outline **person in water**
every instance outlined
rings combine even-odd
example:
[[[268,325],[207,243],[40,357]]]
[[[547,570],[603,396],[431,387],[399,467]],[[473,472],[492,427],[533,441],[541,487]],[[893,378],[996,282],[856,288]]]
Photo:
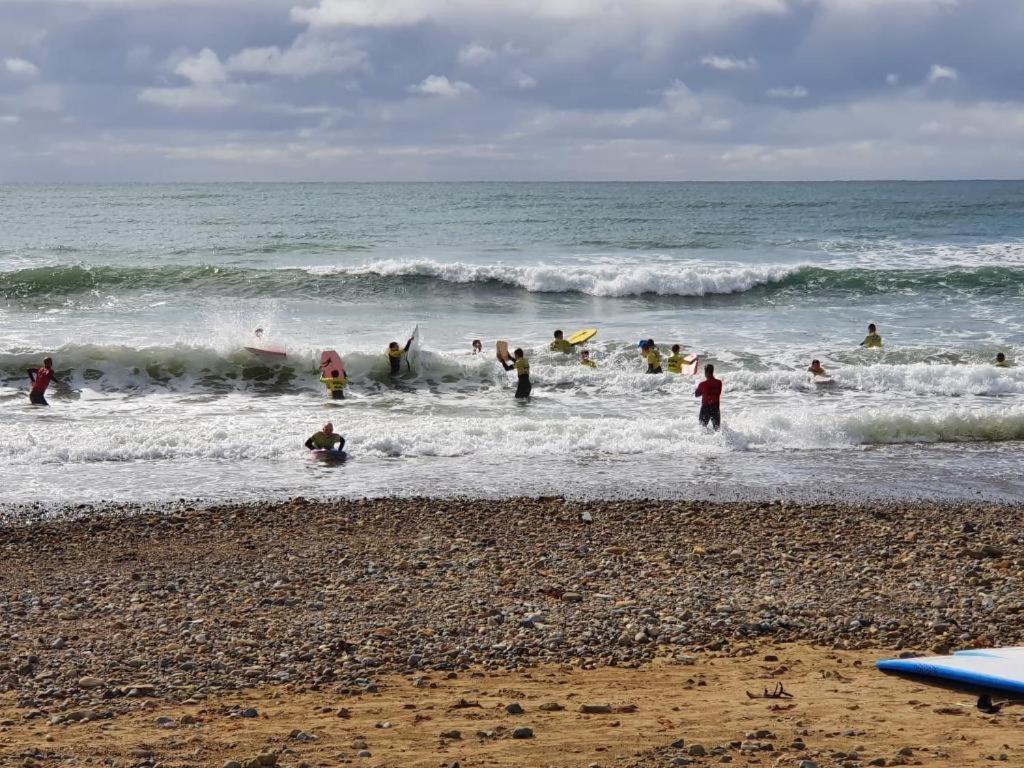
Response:
[[[330,376],[325,376],[321,374],[320,380],[325,386],[332,399],[344,399],[344,389],[347,385],[347,375],[344,369],[339,370],[335,369],[330,372]]]
[[[345,445],[345,439],[341,435],[334,432],[334,428],[332,422],[328,422],[323,425],[321,430],[315,433],[305,441],[305,447],[311,450],[325,450],[323,449],[342,451]]]
[[[580,359],[581,365],[594,369],[597,367],[596,362],[590,359],[590,354],[588,350],[585,349],[580,352]]]
[[[872,323],[868,325],[868,334],[860,345],[866,348],[881,348],[883,345],[881,336],[877,333],[876,324]]]
[[[659,374],[663,373],[661,362],[661,354],[651,338],[646,343],[644,349],[644,357],[648,365],[647,374]]]
[[[818,359],[813,359],[810,366],[807,370],[815,376],[825,376],[827,375],[826,371],[823,367]]]
[[[678,374],[682,374],[682,367],[685,361],[681,353],[681,348],[679,344],[676,344],[671,347],[672,356],[671,354],[666,360],[666,366],[669,373]]]
[[[400,348],[397,341],[390,342],[387,354],[390,366],[390,375],[395,376],[399,375],[400,371],[400,365],[402,357],[407,353],[413,341],[413,337],[410,337],[403,348]]]
[[[477,354],[481,353],[483,349],[481,340],[475,338],[472,342],[472,350],[473,354]]]
[[[1004,352],[1000,352],[996,354],[996,358],[993,364],[994,366],[1004,368],[1008,368],[1012,367],[1009,361],[1007,361]]]
[[[706,428],[710,422],[715,431],[719,431],[721,422],[720,409],[720,402],[723,385],[722,381],[714,377],[714,368],[713,364],[706,364],[705,369],[705,380],[698,385],[694,393],[695,397],[701,397],[701,407],[699,413],[699,423]]]
[[[514,349],[514,361],[510,362],[503,359],[498,359],[505,371],[516,370],[518,379],[515,398],[520,399],[525,399],[530,396],[532,389],[532,384],[530,380],[530,371],[529,364],[521,348]]]
[[[562,330],[554,330],[554,338],[549,347],[551,351],[558,352],[565,354],[569,354],[573,352],[574,346],[568,340],[564,339]]]
[[[44,396],[49,385],[54,379],[55,373],[52,366],[52,358],[48,357],[43,360],[43,366],[39,368],[31,368],[27,370],[31,385],[29,396],[30,403],[34,405],[48,406],[49,404]]]

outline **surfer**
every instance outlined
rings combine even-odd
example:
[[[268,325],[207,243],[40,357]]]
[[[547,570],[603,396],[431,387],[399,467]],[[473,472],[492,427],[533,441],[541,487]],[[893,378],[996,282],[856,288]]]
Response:
[[[881,336],[877,333],[876,324],[872,323],[868,325],[868,334],[860,345],[866,348],[880,348],[883,346]]]
[[[580,359],[581,365],[594,369],[598,368],[597,367],[596,362],[590,359],[590,355],[588,350],[585,349],[581,351]]]
[[[30,403],[34,405],[48,406],[49,404],[45,397],[45,393],[49,385],[54,378],[55,374],[52,365],[52,358],[46,357],[43,361],[42,367],[26,369],[32,385],[29,394]]]
[[[1008,368],[1012,367],[1010,362],[1006,360],[1005,354],[1002,351],[996,354],[996,358],[993,364],[994,366],[1004,368]]]
[[[666,360],[666,366],[669,373],[678,374],[682,374],[682,367],[685,361],[683,356],[681,354],[681,349],[680,345],[676,344],[671,347],[672,354]]]
[[[264,331],[262,327],[255,329],[254,334],[256,338],[256,339],[261,341],[263,337]]]
[[[660,374],[664,372],[661,365],[661,353],[655,345],[652,339],[648,339],[644,347],[644,357],[648,365],[647,374]]]
[[[521,347],[514,350],[514,361],[498,360],[506,372],[516,369],[518,380],[515,396],[516,399],[525,399],[530,396],[532,389],[532,384],[530,380],[530,370],[528,360],[527,360]]]
[[[823,367],[818,359],[813,359],[810,366],[807,370],[815,376],[825,376],[827,375],[826,371]]]
[[[341,371],[334,369],[328,378],[321,373],[320,380],[325,386],[332,399],[344,399],[344,387],[347,386],[347,375],[343,368]]]
[[[397,341],[390,342],[387,354],[390,366],[390,376],[398,376],[400,372],[400,365],[403,355],[407,353],[414,339],[410,336],[404,348],[400,348]]]
[[[321,430],[315,433],[305,441],[305,447],[311,450],[332,450],[343,451],[345,444],[345,439],[341,435],[334,432],[333,424],[328,422],[323,425]]]
[[[475,338],[472,342],[472,351],[473,355],[481,353],[483,349],[481,340]]]
[[[568,340],[564,339],[564,335],[562,330],[554,330],[554,338],[549,347],[551,351],[560,352],[564,354],[568,354],[573,352],[574,346]]]
[[[713,364],[706,364],[705,369],[705,380],[699,383],[694,393],[694,397],[701,397],[701,407],[699,413],[699,423],[706,428],[710,422],[715,431],[719,430],[721,421],[720,410],[720,401],[723,384],[721,380],[714,378],[714,368]]]

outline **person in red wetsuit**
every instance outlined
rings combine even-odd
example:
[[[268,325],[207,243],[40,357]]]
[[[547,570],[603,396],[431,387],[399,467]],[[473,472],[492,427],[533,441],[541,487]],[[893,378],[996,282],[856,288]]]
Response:
[[[52,365],[52,358],[48,357],[44,359],[42,368],[31,368],[27,370],[28,375],[32,384],[29,395],[30,401],[33,405],[41,405],[45,406],[49,405],[45,397],[45,393],[55,374]]]
[[[715,431],[719,430],[721,421],[720,410],[720,401],[723,384],[721,380],[714,378],[714,368],[713,364],[706,364],[705,369],[705,380],[698,385],[695,391],[695,397],[701,397],[701,406],[699,414],[699,420],[701,425],[706,428],[710,422]]]

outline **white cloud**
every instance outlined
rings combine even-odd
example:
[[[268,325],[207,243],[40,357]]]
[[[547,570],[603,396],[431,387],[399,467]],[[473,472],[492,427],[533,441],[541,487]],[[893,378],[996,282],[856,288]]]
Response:
[[[245,49],[227,59],[227,69],[232,72],[301,78],[324,73],[340,73],[356,70],[365,66],[367,57],[365,52],[347,43],[330,42],[299,39],[290,47],[283,50],[276,46]]]
[[[897,86],[900,81],[899,74],[891,73],[886,76],[885,81],[887,85],[892,86]]]
[[[4,58],[4,64],[6,69],[9,73],[28,76],[34,76],[39,74],[39,68],[31,62],[25,59],[16,57]]]
[[[139,101],[178,111],[210,109],[221,109],[233,105],[235,100],[215,87],[203,86],[160,88],[146,88],[140,91],[138,97]]]
[[[751,71],[757,69],[759,65],[758,61],[752,57],[741,59],[732,57],[710,54],[701,58],[701,63],[706,67],[720,71]]]
[[[497,55],[495,51],[477,42],[473,42],[463,47],[458,54],[458,60],[461,64],[471,66],[479,66],[493,60]]]
[[[809,92],[802,84],[789,87],[775,87],[768,90],[766,94],[769,98],[786,99],[802,99],[809,96]]]
[[[513,4],[498,0],[319,0],[314,7],[295,6],[290,14],[294,21],[315,26],[381,27],[414,25],[432,18],[464,22],[476,18],[508,17],[542,21],[555,19],[577,21],[606,19],[613,23],[628,21],[654,26],[669,17],[691,25],[707,23],[722,23],[749,13],[785,13],[790,9],[787,0],[634,0],[627,5],[607,0],[522,0]]]
[[[947,80],[954,81],[958,79],[958,72],[954,68],[937,64],[933,64],[928,74],[927,79],[928,84],[933,84],[943,80]]]
[[[420,83],[409,87],[410,93],[448,98],[453,98],[476,91],[470,84],[462,81],[450,81],[446,76],[430,75]]]
[[[20,122],[20,118],[18,115],[8,114],[0,114],[0,124],[11,125]]]
[[[227,80],[227,74],[217,54],[209,48],[205,48],[198,54],[181,60],[174,69],[174,73],[188,80],[197,85],[205,85],[223,82]]]
[[[536,79],[530,75],[520,71],[517,71],[512,73],[509,79],[510,84],[514,87],[521,90],[530,90],[536,87],[538,83]]]

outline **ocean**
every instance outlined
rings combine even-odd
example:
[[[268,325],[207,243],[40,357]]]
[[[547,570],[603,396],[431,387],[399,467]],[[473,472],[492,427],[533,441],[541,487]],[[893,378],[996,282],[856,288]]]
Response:
[[[559,495],[594,498],[932,498],[1024,501],[1024,367],[994,368],[997,351],[1024,365],[1024,182],[696,183],[203,184],[0,187],[0,503],[56,505],[104,501],[243,500],[287,497]],[[666,355],[673,342],[713,364],[724,383],[722,432],[708,435],[698,426],[693,377],[645,374],[636,341],[651,337]],[[527,350],[535,391],[528,403],[513,401],[514,381],[493,359],[498,338]],[[328,419],[346,436],[351,459],[336,467],[310,461],[302,441]],[[324,348],[343,355],[352,382],[345,401],[327,400],[314,363]],[[597,370],[547,349],[553,330],[600,329],[590,348]],[[52,355],[60,382],[50,388],[50,409],[29,407],[25,369]],[[384,352],[392,339],[403,343],[418,324],[423,346],[415,367],[392,381]],[[257,326],[289,355],[278,362],[247,353]],[[820,359],[836,383],[819,388],[806,371],[812,358]],[[859,348],[869,322],[876,323],[886,345],[880,351]],[[472,339],[482,339],[485,354],[471,354]]]

